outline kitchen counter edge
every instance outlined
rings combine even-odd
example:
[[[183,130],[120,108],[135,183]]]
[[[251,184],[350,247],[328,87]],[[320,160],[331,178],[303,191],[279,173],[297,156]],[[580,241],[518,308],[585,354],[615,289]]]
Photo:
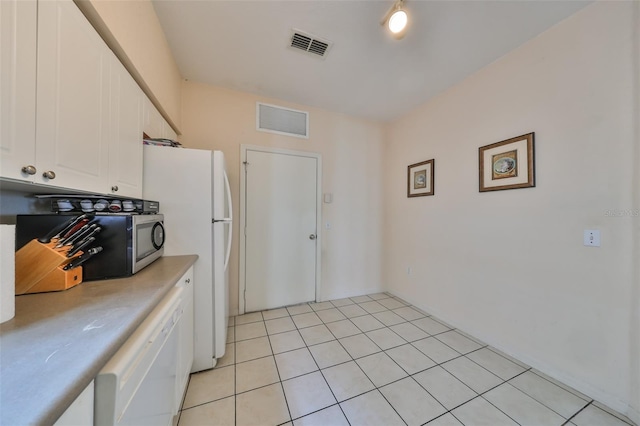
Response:
[[[197,255],[164,256],[133,276],[126,278],[86,282],[66,291],[16,296],[16,316],[0,326],[0,424],[14,425],[33,424],[54,424],[168,292],[198,259]]]

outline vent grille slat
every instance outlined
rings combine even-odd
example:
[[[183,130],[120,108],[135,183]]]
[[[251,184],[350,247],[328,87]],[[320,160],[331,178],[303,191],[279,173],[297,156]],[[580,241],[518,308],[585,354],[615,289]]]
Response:
[[[328,44],[326,43],[321,42],[317,40],[313,40],[309,48],[309,52],[317,54],[321,56],[323,56],[326,51],[328,47]]]
[[[321,40],[316,37],[309,34],[306,34],[298,30],[292,30],[292,33],[290,47],[304,51],[315,56],[324,57],[332,44],[331,42],[325,40]]]
[[[292,47],[293,47],[301,49],[306,51],[312,43],[312,39],[310,38],[297,33],[295,33],[292,38],[291,48]]]

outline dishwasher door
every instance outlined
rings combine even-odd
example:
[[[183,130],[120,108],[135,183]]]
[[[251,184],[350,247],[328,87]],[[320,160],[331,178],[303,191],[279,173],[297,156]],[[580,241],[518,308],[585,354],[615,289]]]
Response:
[[[177,409],[175,398],[176,392],[178,341],[178,329],[177,325],[181,318],[182,287],[175,287],[167,295],[101,371],[95,379],[95,425],[133,425],[137,426],[150,425],[170,425]]]

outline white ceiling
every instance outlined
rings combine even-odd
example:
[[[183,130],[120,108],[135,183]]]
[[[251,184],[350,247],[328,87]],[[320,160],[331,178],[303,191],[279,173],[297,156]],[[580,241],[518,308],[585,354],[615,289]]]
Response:
[[[329,0],[253,1],[231,0],[152,0],[183,78],[375,120],[389,121],[407,112],[502,56],[585,6],[589,2],[564,0],[506,1],[441,1],[405,0],[410,17],[410,26],[404,39],[394,40],[379,23],[394,1],[368,0]],[[334,44],[323,59],[289,48],[292,27],[330,41]]]

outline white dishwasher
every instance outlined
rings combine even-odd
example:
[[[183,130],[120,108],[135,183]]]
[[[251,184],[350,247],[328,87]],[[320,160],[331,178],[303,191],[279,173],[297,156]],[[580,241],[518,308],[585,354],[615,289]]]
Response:
[[[95,411],[94,424],[98,426],[107,425],[151,425],[158,426],[171,424],[174,415],[178,410],[176,399],[178,340],[178,323],[184,310],[183,287],[174,287],[100,372],[95,380]]]

